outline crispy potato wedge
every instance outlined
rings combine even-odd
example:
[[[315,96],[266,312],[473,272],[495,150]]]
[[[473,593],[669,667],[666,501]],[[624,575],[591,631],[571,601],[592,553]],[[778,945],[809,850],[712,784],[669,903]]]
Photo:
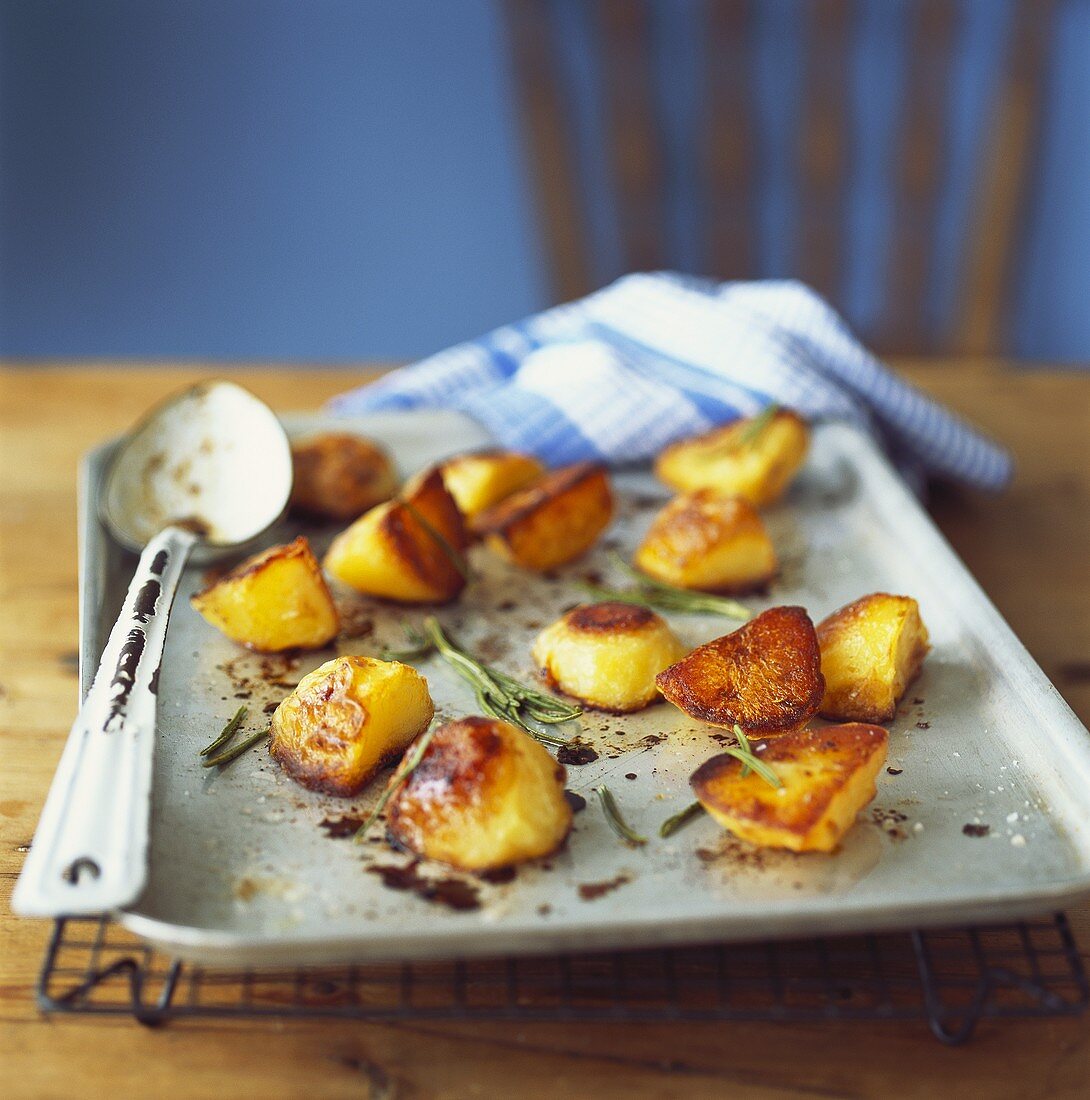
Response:
[[[327,519],[346,521],[354,519],[375,505],[391,498],[398,489],[397,473],[387,453],[374,441],[348,433],[329,432],[292,442],[294,477],[291,506],[294,510]]]
[[[698,800],[713,818],[736,836],[755,845],[793,850],[831,852],[836,848],[862,808],[876,795],[875,778],[886,760],[888,732],[877,725],[851,724],[801,730],[752,746],[783,783],[776,789],[753,771],[744,776],[742,762],[725,753],[707,760],[691,777],[690,784]]]
[[[687,650],[662,618],[647,608],[614,602],[577,606],[547,628],[537,637],[532,651],[533,659],[550,685],[594,708],[619,713],[641,710],[659,697],[655,676],[682,657]]]
[[[445,461],[440,468],[444,481],[464,516],[471,519],[490,508],[515,492],[540,479],[546,472],[545,466],[533,456],[499,449],[478,451],[459,455]]]
[[[307,540],[300,536],[290,544],[275,546],[250,558],[191,598],[191,604],[208,622],[234,641],[249,648],[263,652],[321,648],[335,637],[339,629],[338,615],[331,595]]]
[[[737,722],[745,731],[768,734],[782,733],[800,727],[816,713],[824,692],[816,633],[808,615],[801,607],[778,607],[767,610],[732,633],[699,646],[686,657],[658,675],[656,682],[663,695],[688,715],[713,725],[730,728]]]
[[[613,513],[613,502],[608,477],[604,468],[592,463],[580,463],[551,472],[533,485],[517,492],[476,518],[472,527],[487,539],[488,545],[496,552],[526,569],[544,571],[571,561],[586,552],[610,523]]]
[[[757,512],[749,502],[740,497],[725,497],[707,488],[675,497],[656,516],[635,555],[635,564],[648,575],[675,586],[710,592],[740,593],[765,586],[776,575],[778,564],[773,545]]]
[[[357,656],[343,656],[326,663],[303,678],[288,697],[277,708],[272,716],[270,754],[291,777],[308,788],[343,796],[356,794],[384,762],[398,757],[411,742],[428,727],[435,711],[426,681],[415,669],[402,663]]]
[[[809,427],[803,419],[790,410],[779,410],[753,440],[745,441],[745,435],[754,418],[739,420],[695,438],[678,442],[666,448],[658,457],[654,465],[656,476],[665,483],[681,491],[692,491],[707,488],[726,495],[743,497],[758,508],[769,506],[780,498],[805,458],[809,443]]]
[[[572,811],[564,796],[565,768],[528,734],[507,723],[492,718],[470,717],[447,723],[435,732],[421,761],[393,799],[387,817],[388,829],[397,842],[419,854],[465,870],[478,871],[503,867],[553,853],[563,842],[571,827]]]
[[[468,539],[463,519],[438,470],[432,469],[407,484],[400,498],[375,506],[335,539],[323,561],[331,574],[359,592],[406,603],[443,603],[458,597],[467,582],[455,559],[466,547]]]
[[[822,621],[817,628],[822,670],[826,685],[819,713],[828,718],[884,723],[892,719],[908,685],[918,674],[929,648],[928,632],[920,616],[917,601],[909,597],[874,592],[842,608]]]

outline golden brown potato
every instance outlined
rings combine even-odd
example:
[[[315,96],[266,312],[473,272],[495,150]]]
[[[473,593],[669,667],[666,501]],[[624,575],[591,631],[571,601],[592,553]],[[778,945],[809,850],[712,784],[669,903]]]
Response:
[[[516,452],[500,450],[485,450],[456,456],[445,461],[440,468],[446,485],[464,516],[471,519],[521,489],[536,481],[546,473],[544,465],[532,456]]]
[[[780,498],[805,457],[809,442],[809,428],[805,421],[789,410],[778,410],[753,440],[746,441],[745,435],[753,419],[742,419],[695,438],[678,442],[666,448],[658,457],[654,466],[656,477],[682,492],[708,488],[724,495],[741,496],[758,508],[770,505]]]
[[[884,723],[892,719],[908,685],[918,673],[929,648],[928,632],[920,617],[917,601],[909,597],[874,592],[842,608],[822,621],[817,628],[822,670],[826,685],[820,711],[826,718]]]
[[[614,602],[578,606],[545,629],[538,637],[533,648],[533,659],[551,685],[597,709],[620,713],[642,709],[658,698],[655,676],[684,655],[685,648],[663,619],[647,608]]]
[[[562,844],[571,827],[572,811],[564,796],[565,771],[535,739],[510,724],[491,718],[469,717],[446,723],[435,732],[421,761],[393,799],[387,819],[388,829],[397,842],[422,856],[466,870],[478,871],[498,868],[551,854]]]
[[[375,506],[335,539],[323,561],[331,574],[359,592],[407,603],[446,603],[459,595],[467,580],[458,565],[468,540],[462,517],[438,470],[431,470],[410,482],[398,499]]]
[[[402,663],[357,656],[343,656],[328,662],[303,678],[291,694],[277,708],[272,717],[270,754],[292,778],[309,788],[347,797],[357,793],[383,763],[397,757],[430,724],[434,709],[426,681],[415,669]]]
[[[606,470],[594,463],[578,463],[552,472],[530,487],[519,491],[477,517],[473,529],[486,537],[489,546],[504,557],[527,569],[545,571],[575,559],[587,551],[610,523],[613,513],[613,502]]]
[[[808,615],[801,607],[777,607],[766,611],[732,633],[702,645],[658,676],[656,682],[663,695],[688,715],[713,725],[730,728],[737,722],[746,732],[780,733],[800,727],[816,713],[824,691],[816,633]]]
[[[741,497],[725,497],[705,488],[676,497],[657,515],[635,555],[635,564],[648,575],[677,587],[713,592],[744,592],[765,586],[777,572],[778,566],[772,543],[756,510]]]
[[[275,546],[252,557],[202,591],[191,597],[191,604],[208,622],[234,641],[261,652],[320,648],[332,640],[339,630],[338,614],[318,564],[306,539],[301,536],[288,545]]]
[[[348,433],[330,432],[292,442],[294,477],[291,506],[298,511],[324,518],[346,521],[356,518],[375,505],[392,497],[398,488],[397,474],[389,457],[379,445],[371,440]]]
[[[802,851],[832,852],[855,820],[857,814],[876,794],[875,778],[886,760],[888,733],[881,727],[856,723],[823,728],[800,730],[753,746],[761,760],[770,766],[783,785],[776,789],[753,771],[744,776],[742,762],[724,753],[705,762],[691,777],[690,784],[697,798],[713,818],[738,837],[755,845]]]

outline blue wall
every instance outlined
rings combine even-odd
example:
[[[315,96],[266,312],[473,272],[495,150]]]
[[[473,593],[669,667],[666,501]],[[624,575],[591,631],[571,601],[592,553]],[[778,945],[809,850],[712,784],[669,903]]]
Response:
[[[95,0],[0,0],[0,354],[10,356],[182,357],[327,360],[418,356],[548,304],[548,294],[521,152],[501,20],[491,0]],[[1027,358],[1090,360],[1090,141],[1090,0],[1060,0],[1044,140],[1021,269],[1011,302],[1010,350]],[[852,319],[865,326],[879,311],[890,208],[885,172],[904,62],[906,4],[898,0],[863,0],[860,48],[848,78],[859,115],[845,299]],[[960,271],[960,237],[971,201],[978,145],[1007,41],[1011,0],[959,0],[965,17],[950,124],[955,150],[943,196],[931,311],[937,323],[949,316]],[[700,182],[688,168],[699,133],[701,0],[668,0],[655,7],[656,108],[665,129],[670,263],[697,272],[703,267]],[[805,29],[797,0],[765,0],[760,9],[759,77],[767,157],[762,187],[762,258],[769,275],[791,271],[792,167],[784,154],[798,119],[797,59]],[[555,0],[581,160],[599,283],[621,272],[599,108],[600,80],[588,7],[582,0]]]

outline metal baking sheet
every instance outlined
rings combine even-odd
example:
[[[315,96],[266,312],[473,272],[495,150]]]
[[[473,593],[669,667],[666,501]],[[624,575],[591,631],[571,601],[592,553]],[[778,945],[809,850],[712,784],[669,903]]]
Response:
[[[733,839],[705,816],[666,841],[656,835],[662,821],[692,800],[686,780],[697,765],[718,750],[713,731],[664,703],[628,717],[586,713],[577,732],[600,753],[592,764],[568,767],[568,787],[588,798],[565,849],[543,863],[523,866],[509,882],[489,882],[425,863],[406,875],[410,859],[380,843],[357,845],[335,834],[340,819],[365,814],[381,783],[351,801],[309,792],[292,783],[264,753],[256,750],[219,774],[201,769],[197,754],[242,701],[251,709],[245,730],[256,729],[299,677],[334,654],[332,649],[296,661],[244,654],[191,611],[187,596],[203,583],[199,566],[186,572],[171,622],[160,683],[149,886],[137,905],[118,915],[126,926],[168,952],[206,963],[269,966],[607,948],[834,933],[1009,918],[1061,906],[1090,891],[1090,738],[871,442],[849,426],[820,426],[803,473],[768,521],[784,570],[768,595],[749,601],[755,610],[782,603],[804,604],[816,620],[861,594],[884,589],[917,597],[934,647],[891,727],[891,750],[876,796],[835,855],[757,851]],[[618,472],[619,515],[604,541],[590,555],[548,577],[528,576],[477,548],[471,556],[477,576],[458,604],[439,610],[441,620],[472,648],[511,674],[531,677],[530,644],[538,630],[579,599],[576,579],[611,575],[607,550],[630,551],[667,493],[644,469]],[[85,688],[134,562],[106,536],[91,507],[111,451],[108,444],[87,457],[82,484],[82,677]],[[405,474],[428,462],[487,441],[479,428],[457,414],[429,412],[370,418],[347,424],[387,443]],[[349,632],[335,651],[375,654],[426,613],[360,598],[344,600]],[[473,713],[472,697],[438,660],[421,663],[442,716]],[[631,825],[651,839],[644,848],[628,848],[609,830],[590,789],[607,781]],[[674,615],[671,625],[693,645],[735,628],[727,619]],[[295,433],[329,426],[315,417],[288,418]],[[309,529],[317,550],[324,550],[334,530]],[[299,528],[288,526],[265,541],[281,541]]]

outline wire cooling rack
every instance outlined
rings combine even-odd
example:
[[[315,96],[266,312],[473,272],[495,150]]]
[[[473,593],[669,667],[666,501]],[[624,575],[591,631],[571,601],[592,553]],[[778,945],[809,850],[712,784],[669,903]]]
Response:
[[[149,1026],[187,1017],[336,1017],[377,1021],[436,1019],[501,1019],[523,1021],[728,1021],[921,1020],[946,1044],[963,1043],[982,1019],[1076,1015],[1090,1000],[1086,976],[1066,918],[1060,913],[1051,918],[994,927],[644,951],[431,963],[382,964],[277,970],[233,970],[206,968],[166,958],[108,919],[57,920],[48,945],[36,995],[45,1012],[129,1015]]]

